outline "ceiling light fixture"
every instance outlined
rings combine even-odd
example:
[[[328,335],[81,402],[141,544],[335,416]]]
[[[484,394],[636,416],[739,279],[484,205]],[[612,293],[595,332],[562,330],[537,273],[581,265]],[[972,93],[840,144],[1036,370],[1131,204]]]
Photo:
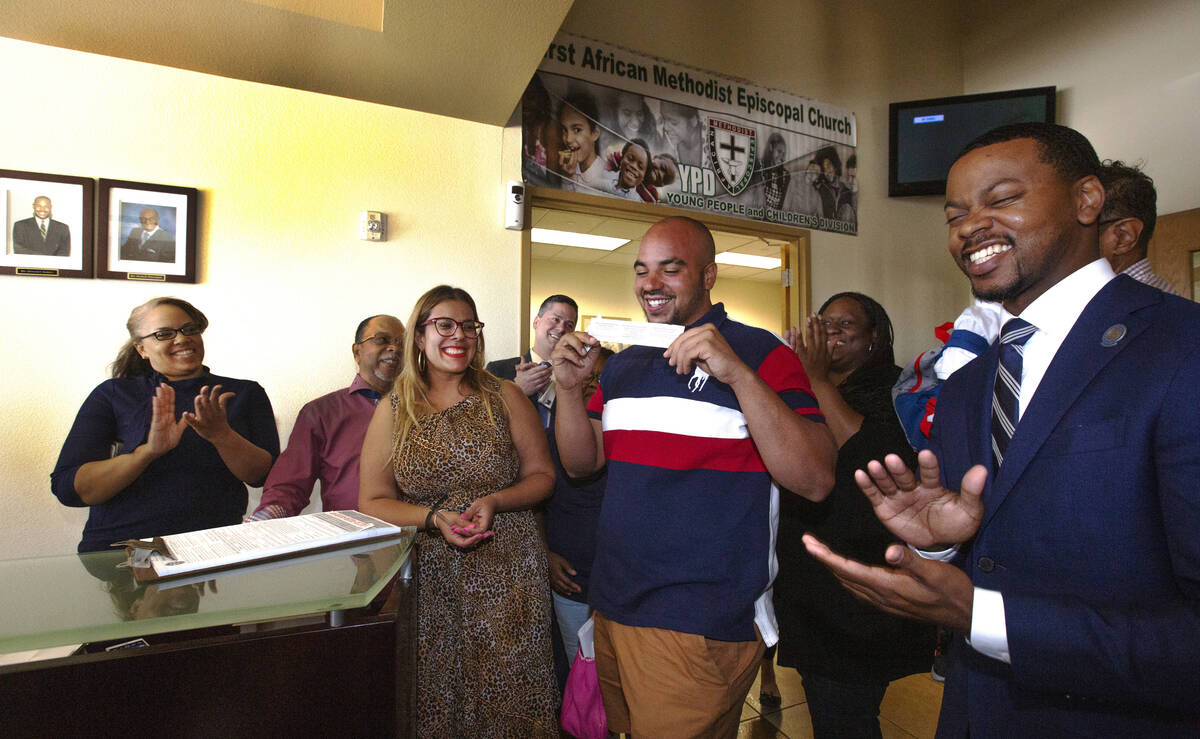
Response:
[[[578,247],[611,251],[629,242],[629,239],[625,239],[540,228],[531,228],[531,242],[536,243]]]
[[[722,264],[749,267],[759,269],[778,269],[781,265],[781,258],[751,255],[737,252],[726,251],[716,255],[715,262]]]

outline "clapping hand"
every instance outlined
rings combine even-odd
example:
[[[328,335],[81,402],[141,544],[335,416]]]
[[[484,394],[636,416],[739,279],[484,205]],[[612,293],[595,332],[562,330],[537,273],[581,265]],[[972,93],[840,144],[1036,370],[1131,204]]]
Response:
[[[161,383],[151,401],[151,420],[146,445],[155,458],[161,456],[177,446],[183,432],[187,425],[184,418],[175,419],[175,391],[169,384]]]
[[[803,541],[808,552],[827,567],[852,594],[886,612],[939,624],[965,632],[970,632],[973,607],[974,588],[968,575],[953,564],[922,558],[907,547],[897,544],[890,545],[885,554],[888,567],[869,566],[836,554],[811,534],[804,534]]]
[[[830,371],[831,357],[827,333],[817,313],[807,317],[804,329],[792,327],[785,332],[784,338],[800,359],[809,378],[818,381],[826,380]]]
[[[882,463],[872,460],[865,471],[857,470],[854,479],[871,502],[879,519],[894,535],[918,548],[932,549],[964,542],[973,536],[978,529],[983,517],[983,492],[987,478],[987,469],[979,464],[968,470],[962,479],[960,493],[942,487],[937,459],[932,451],[924,450],[918,454],[919,479],[897,455],[887,455]]]
[[[183,413],[182,420],[203,438],[213,444],[224,435],[232,432],[227,420],[226,411],[228,401],[236,395],[232,392],[221,393],[221,385],[201,387],[194,401],[194,411]]]
[[[526,396],[532,396],[542,392],[549,386],[552,375],[552,367],[547,363],[524,362],[516,365],[514,381]]]

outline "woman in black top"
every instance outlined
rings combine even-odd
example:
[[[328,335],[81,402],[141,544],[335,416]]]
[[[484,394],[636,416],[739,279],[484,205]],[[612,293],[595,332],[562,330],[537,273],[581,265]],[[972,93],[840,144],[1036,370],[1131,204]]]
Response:
[[[100,384],[85,400],[68,435],[51,478],[53,492],[63,505],[91,508],[78,551],[107,550],[112,543],[130,538],[143,538],[240,523],[248,505],[247,485],[261,485],[280,449],[272,408],[263,388],[256,382],[213,375],[205,365],[203,335],[209,320],[186,300],[158,297],[134,309],[126,325],[130,336],[112,366],[113,378]]]
[[[895,539],[876,518],[871,505],[854,480],[854,470],[865,468],[867,462],[895,452],[913,469],[916,460],[893,410],[891,389],[901,370],[894,364],[892,326],[884,309],[874,300],[857,292],[835,294],[810,318],[804,334],[794,328],[787,337],[803,363],[823,413],[839,447],[833,492],[818,504],[793,495],[783,496],[777,550],[781,568],[773,591],[781,633],[778,663],[800,671],[816,737],[879,737],[878,708],[890,680],[930,669],[936,629],[931,625],[889,615],[850,595],[827,569],[807,553],[800,537],[808,530],[835,550],[864,563],[882,565],[885,548]]]

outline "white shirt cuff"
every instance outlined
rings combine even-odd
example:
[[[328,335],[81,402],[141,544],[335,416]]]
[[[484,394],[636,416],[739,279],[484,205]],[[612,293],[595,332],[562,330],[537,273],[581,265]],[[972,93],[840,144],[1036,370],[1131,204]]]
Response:
[[[959,550],[959,546],[957,544],[947,549],[941,550],[922,550],[908,544],[910,549],[923,559],[945,562],[950,562],[957,554]]]
[[[968,644],[978,652],[1011,665],[1011,659],[1008,646],[1003,596],[1000,592],[976,587],[974,591],[971,630]]]

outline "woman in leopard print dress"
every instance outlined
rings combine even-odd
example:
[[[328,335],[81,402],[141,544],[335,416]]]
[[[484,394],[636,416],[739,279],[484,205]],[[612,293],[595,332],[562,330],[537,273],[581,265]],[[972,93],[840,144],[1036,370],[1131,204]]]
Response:
[[[380,403],[369,427],[361,458],[360,510],[391,522],[423,528],[417,542],[416,579],[418,623],[417,735],[423,737],[557,737],[557,695],[551,660],[550,607],[546,554],[530,507],[550,494],[555,479],[544,433],[535,410],[515,384],[492,377],[483,368],[483,338],[473,299],[463,290],[440,285],[421,297],[410,318],[405,365],[388,403]]]

